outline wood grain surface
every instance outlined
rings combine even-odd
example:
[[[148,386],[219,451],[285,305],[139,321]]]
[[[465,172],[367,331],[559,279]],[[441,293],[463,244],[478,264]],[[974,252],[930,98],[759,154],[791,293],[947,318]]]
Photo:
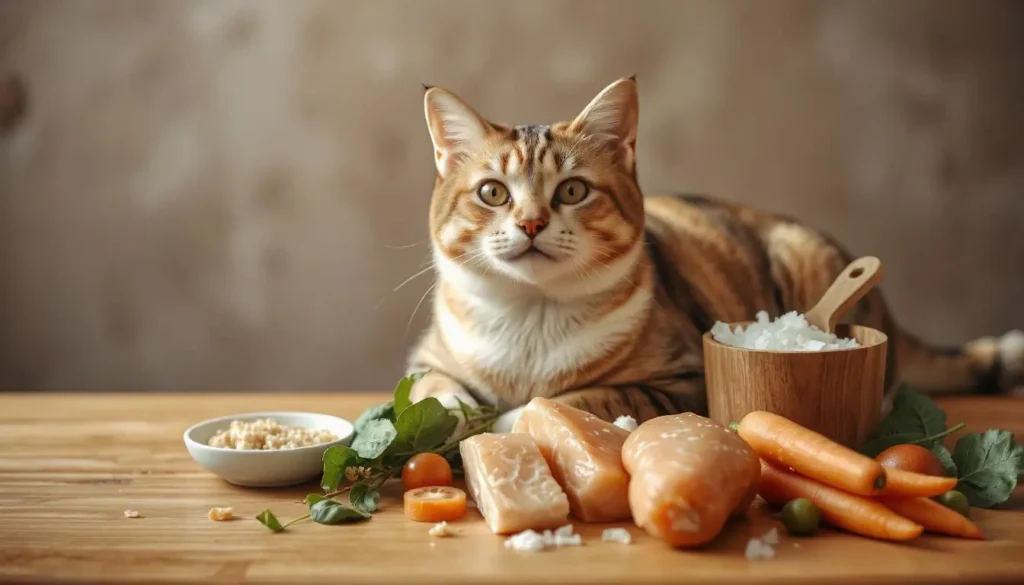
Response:
[[[406,522],[392,488],[380,513],[365,523],[343,526],[297,525],[285,533],[270,534],[252,516],[269,506],[284,520],[304,511],[299,499],[317,486],[259,490],[234,487],[199,469],[182,444],[182,431],[193,422],[216,416],[254,410],[314,410],[351,417],[386,395],[62,395],[0,394],[0,580],[5,583],[403,583],[407,584],[580,583],[830,583],[1020,583],[1024,570],[1024,498],[1020,489],[1002,511],[976,510],[973,516],[991,539],[981,543],[929,536],[910,544],[892,544],[826,531],[816,538],[796,539],[783,535],[776,560],[746,561],[743,552],[747,539],[778,525],[762,508],[755,509],[750,520],[733,522],[713,545],[702,551],[675,552],[630,526],[635,542],[628,546],[600,542],[600,531],[609,525],[576,524],[585,546],[534,553],[518,553],[503,548],[504,539],[490,534],[475,511],[455,525],[458,535],[441,540],[427,535],[428,525]],[[952,422],[964,421],[974,430],[1000,426],[1024,436],[1024,401],[988,398],[943,400]],[[239,519],[224,523],[211,522],[206,515],[211,506],[233,506]],[[138,510],[140,518],[124,518],[124,509]]]

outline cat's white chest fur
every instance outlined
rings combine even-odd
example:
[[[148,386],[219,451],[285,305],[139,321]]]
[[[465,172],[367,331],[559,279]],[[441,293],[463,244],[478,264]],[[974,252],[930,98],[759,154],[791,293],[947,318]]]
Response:
[[[650,296],[646,291],[637,290],[626,302],[609,311],[598,311],[586,304],[566,304],[540,299],[495,302],[491,300],[465,299],[473,316],[471,321],[461,320],[442,302],[437,303],[438,324],[447,345],[482,392],[523,403],[536,396],[552,396],[566,389],[556,386],[557,380],[566,378],[565,374],[587,369],[597,360],[607,358],[608,353],[626,337],[634,335],[644,319]],[[506,388],[487,387],[500,384]]]

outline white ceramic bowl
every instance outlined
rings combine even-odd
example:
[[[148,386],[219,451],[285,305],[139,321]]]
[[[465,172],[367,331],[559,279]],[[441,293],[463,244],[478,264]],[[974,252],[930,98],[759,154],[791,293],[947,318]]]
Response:
[[[184,442],[191,456],[205,469],[233,484],[249,487],[280,487],[294,485],[311,480],[322,473],[322,457],[327,448],[336,445],[350,445],[355,431],[351,422],[341,418],[323,414],[296,412],[254,412],[221,417],[201,422],[184,431]],[[261,418],[273,418],[283,425],[327,430],[337,436],[338,440],[313,446],[278,450],[240,450],[208,446],[207,442],[218,430],[227,429],[233,420],[252,421]]]

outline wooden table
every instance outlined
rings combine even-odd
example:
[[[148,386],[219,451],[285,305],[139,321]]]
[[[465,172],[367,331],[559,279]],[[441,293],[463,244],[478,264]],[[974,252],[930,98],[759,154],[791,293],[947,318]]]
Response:
[[[137,583],[178,582],[347,583],[459,584],[524,583],[829,583],[1024,583],[1024,498],[1020,489],[1003,511],[975,510],[974,518],[992,539],[983,543],[929,536],[910,544],[890,544],[828,531],[812,539],[792,539],[783,535],[775,560],[747,561],[743,552],[748,537],[761,535],[777,523],[758,508],[749,520],[731,524],[712,548],[697,552],[672,551],[633,527],[634,543],[628,546],[600,542],[601,525],[576,524],[585,546],[522,554],[503,548],[503,538],[490,534],[475,511],[457,525],[459,535],[441,540],[427,535],[428,525],[406,522],[394,498],[384,498],[384,510],[365,523],[337,527],[303,523],[284,533],[270,533],[252,518],[269,505],[283,519],[303,513],[297,501],[316,485],[262,491],[234,487],[207,473],[191,460],[182,443],[182,430],[201,419],[244,411],[289,409],[323,411],[353,418],[368,405],[385,400],[385,395],[110,395],[0,394],[0,582]],[[973,431],[996,426],[1024,435],[1024,400],[975,398],[943,401],[951,422],[965,421]],[[206,517],[211,506],[233,506],[239,520],[216,523]],[[125,509],[138,510],[141,518],[124,518]]]

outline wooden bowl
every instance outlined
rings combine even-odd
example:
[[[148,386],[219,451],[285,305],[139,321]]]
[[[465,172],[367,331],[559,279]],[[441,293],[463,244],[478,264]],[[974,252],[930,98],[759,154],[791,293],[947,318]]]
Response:
[[[715,340],[708,331],[703,337],[707,397],[710,418],[725,425],[738,420],[751,411],[762,410],[781,415],[853,449],[859,448],[876,429],[881,420],[886,362],[887,336],[879,330],[857,325],[837,325],[834,332],[841,338],[854,337],[861,345],[857,348],[810,352],[755,350],[725,345]],[[750,323],[731,324],[745,327]]]

